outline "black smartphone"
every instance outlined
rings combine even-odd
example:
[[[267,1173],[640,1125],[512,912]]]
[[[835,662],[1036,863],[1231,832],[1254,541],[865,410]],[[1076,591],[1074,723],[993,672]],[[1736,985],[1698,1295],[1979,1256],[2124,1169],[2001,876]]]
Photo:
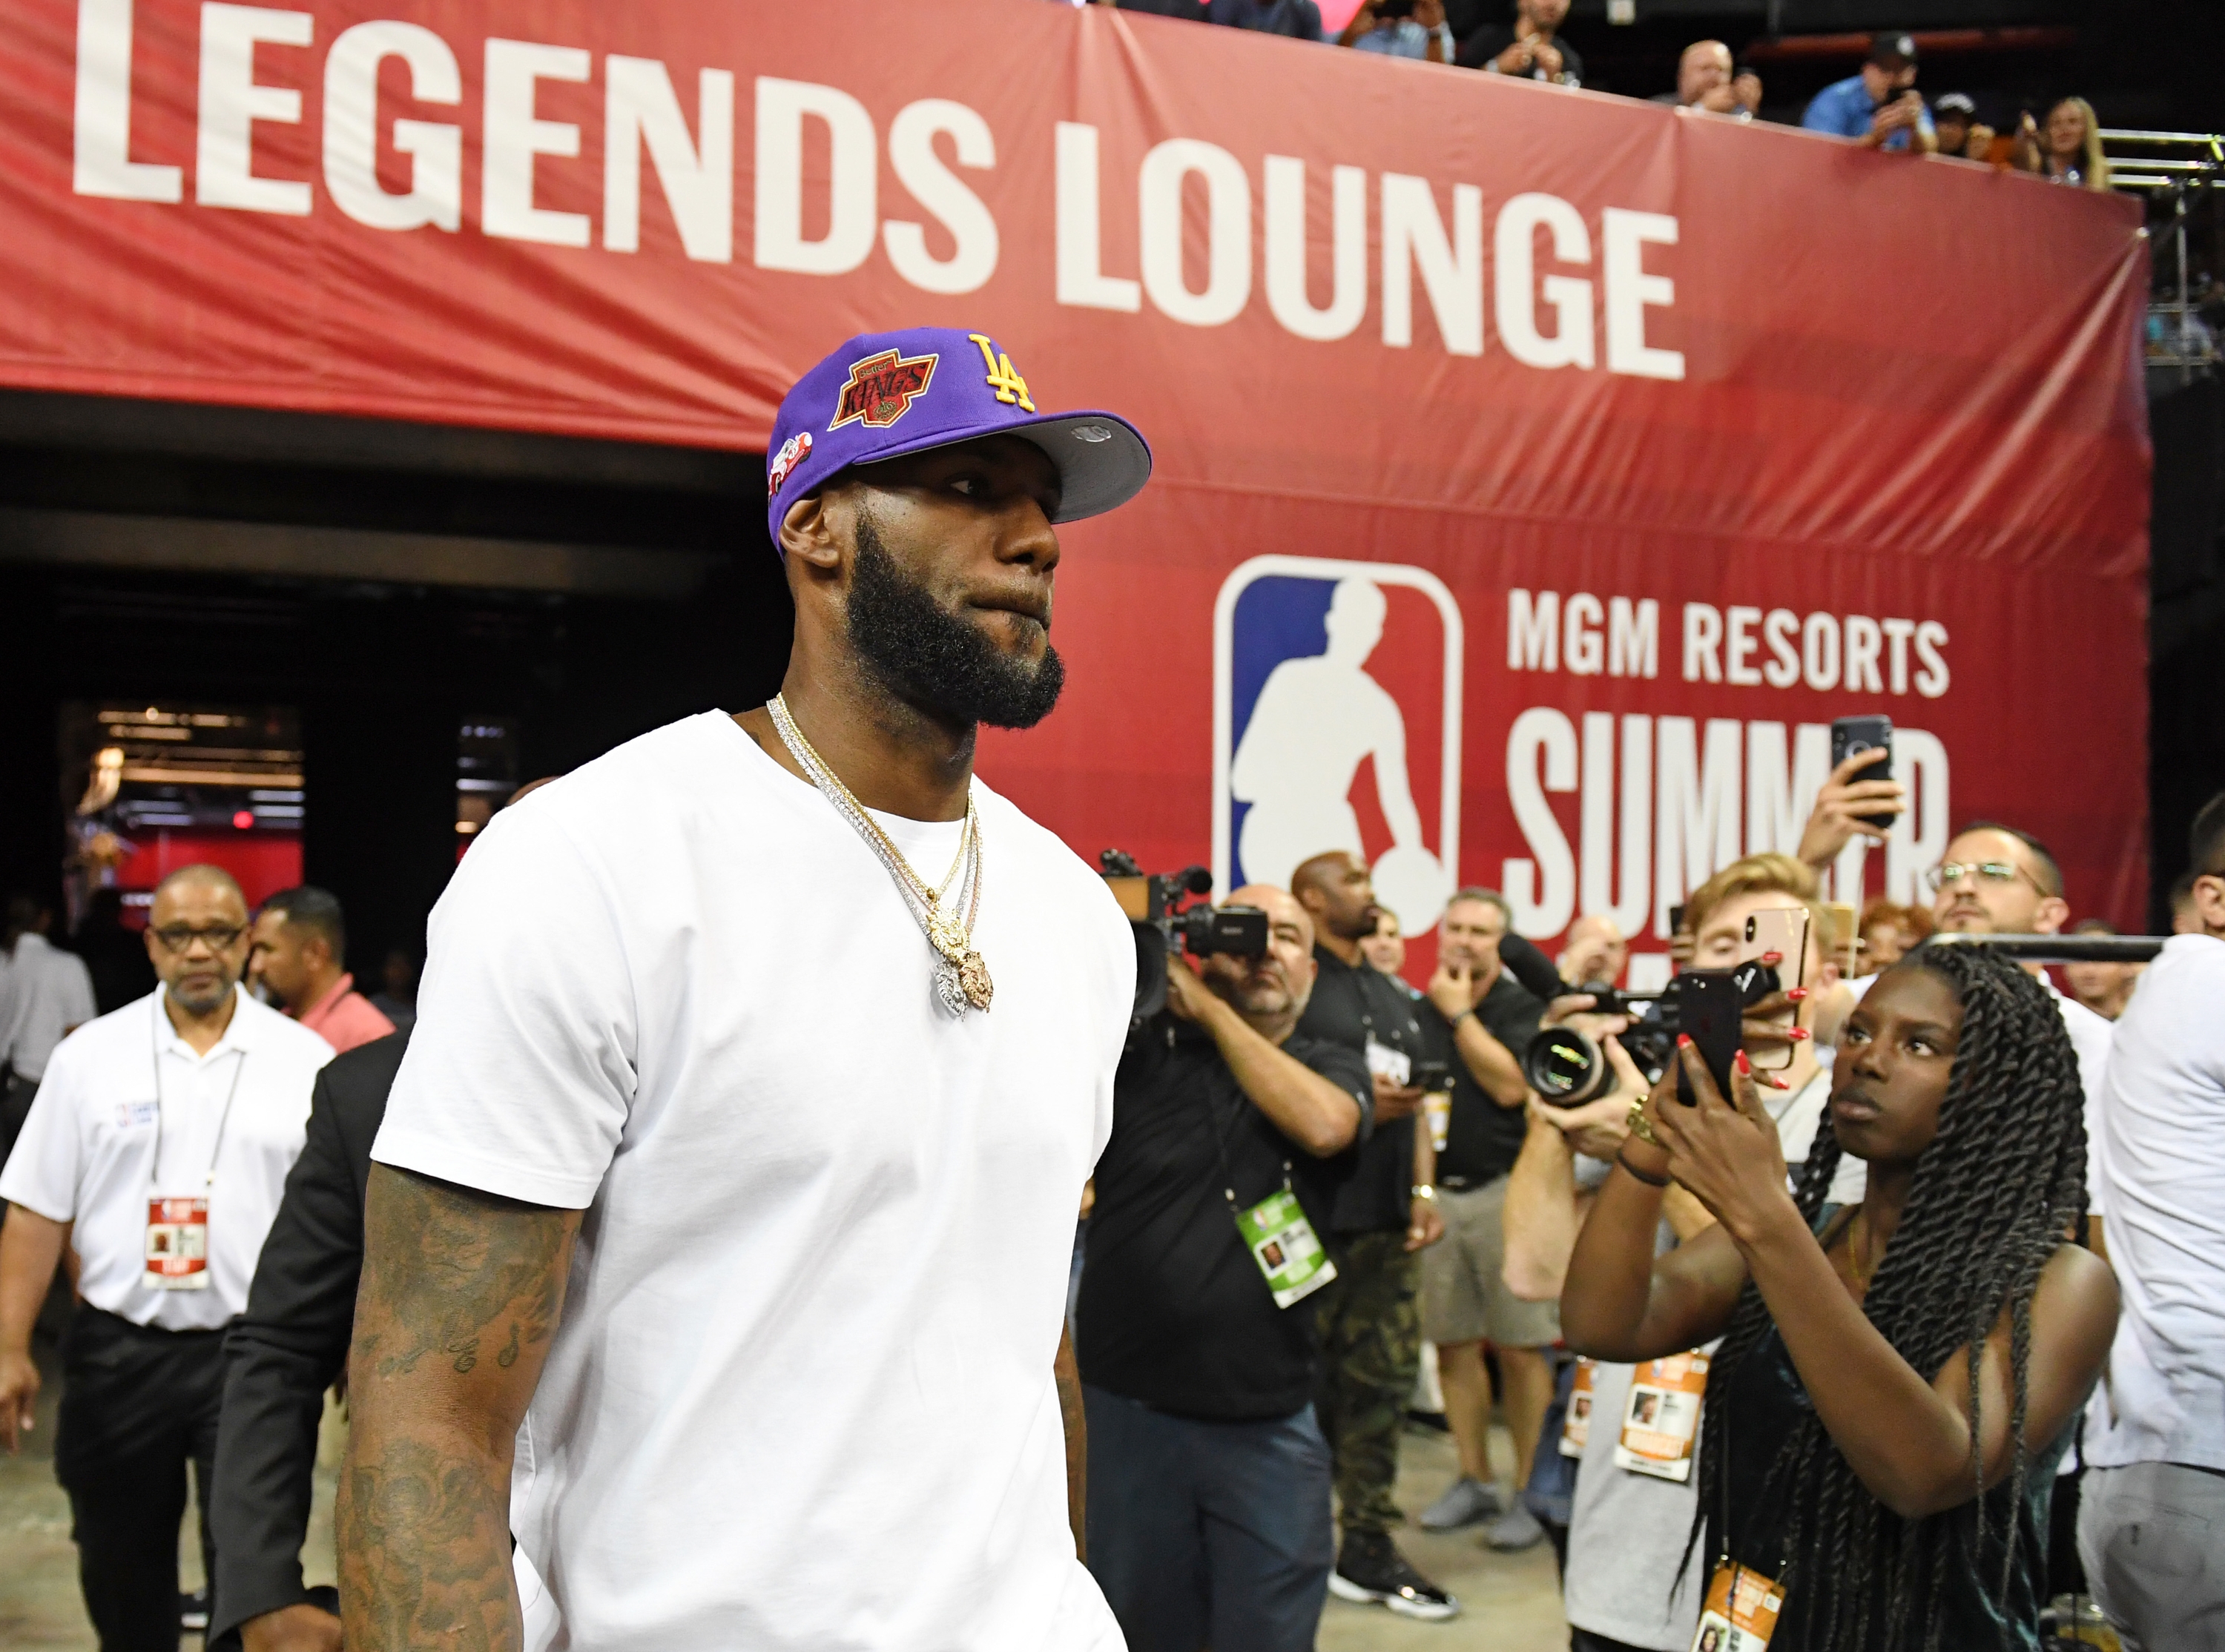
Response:
[[[1672,936],[1684,928],[1685,903],[1672,904],[1668,909],[1668,925],[1669,932]]]
[[[1687,970],[1676,978],[1676,1003],[1679,1030],[1692,1040],[1724,1098],[1731,1098],[1731,1067],[1741,1043],[1741,1022],[1746,991],[1736,972],[1725,970]],[[1687,1105],[1696,1105],[1699,1099],[1680,1060],[1678,1064],[1677,1100]]]
[[[1451,1074],[1448,1063],[1442,1061],[1419,1060],[1413,1063],[1410,1080],[1411,1086],[1427,1094],[1441,1094],[1451,1088]]]
[[[1880,714],[1835,718],[1831,725],[1831,762],[1834,771],[1848,758],[1871,750],[1880,753],[1878,760],[1856,771],[1854,780],[1881,781],[1892,779],[1891,761],[1892,726],[1890,718]],[[1892,814],[1858,816],[1867,823],[1883,830],[1891,826],[1894,818]]]

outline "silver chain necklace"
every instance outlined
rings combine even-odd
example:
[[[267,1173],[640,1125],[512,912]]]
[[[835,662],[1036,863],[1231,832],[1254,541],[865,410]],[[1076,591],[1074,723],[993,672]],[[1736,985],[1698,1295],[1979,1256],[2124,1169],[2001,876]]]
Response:
[[[987,1012],[994,993],[988,967],[970,940],[979,904],[983,874],[981,832],[970,784],[957,864],[953,870],[957,889],[951,892],[952,877],[939,890],[929,885],[821,757],[796,725],[781,694],[775,695],[766,706],[788,750],[834,808],[853,826],[891,875],[906,905],[937,955],[932,976],[939,1000],[955,1016],[970,1009]],[[951,912],[943,909],[944,893],[952,892]],[[960,896],[964,896],[964,918],[955,915]]]

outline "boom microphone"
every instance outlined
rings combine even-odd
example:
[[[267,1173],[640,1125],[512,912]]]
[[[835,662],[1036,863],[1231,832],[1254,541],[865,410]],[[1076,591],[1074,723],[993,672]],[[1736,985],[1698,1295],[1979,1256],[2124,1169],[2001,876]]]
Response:
[[[1510,932],[1500,938],[1498,951],[1502,965],[1526,991],[1546,1002],[1575,991],[1563,983],[1552,961],[1528,939]]]

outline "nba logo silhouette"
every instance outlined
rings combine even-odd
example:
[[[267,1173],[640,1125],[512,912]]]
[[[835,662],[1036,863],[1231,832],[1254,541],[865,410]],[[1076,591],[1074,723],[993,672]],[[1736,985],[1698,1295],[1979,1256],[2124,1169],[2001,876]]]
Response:
[[[1255,881],[1287,888],[1295,868],[1315,855],[1339,849],[1359,854],[1372,869],[1377,899],[1397,913],[1408,936],[1430,931],[1458,881],[1462,624],[1457,603],[1436,575],[1413,566],[1271,554],[1245,561],[1225,581],[1215,604],[1214,866],[1218,893]]]

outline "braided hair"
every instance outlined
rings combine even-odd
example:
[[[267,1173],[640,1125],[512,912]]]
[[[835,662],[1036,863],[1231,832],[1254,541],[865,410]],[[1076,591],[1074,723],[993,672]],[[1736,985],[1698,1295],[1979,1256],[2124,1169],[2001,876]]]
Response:
[[[1863,1484],[1810,1410],[1768,1465],[1764,1497],[1785,1510],[1786,1608],[1819,1652],[1877,1647],[1893,1652],[1939,1649],[1942,1582],[1959,1554],[1982,1554],[1991,1535],[1980,1449],[1981,1347],[2006,1307],[2011,1316],[2014,1457],[2000,1579],[1983,1580],[2006,1598],[2015,1567],[2031,1453],[2025,1435],[2032,1300],[2042,1269],[2071,1231],[2082,1231],[2086,1206],[2083,1095],[2075,1052],[2051,997],[2024,970],[1981,947],[1924,946],[1895,968],[1930,970],[1956,990],[1964,1016],[1935,1138],[1918,1160],[1902,1218],[1862,1304],[1866,1317],[1920,1376],[1930,1382],[1958,1348],[1968,1350],[1971,1501],[1937,1515],[1907,1521],[1887,1510]],[[1734,1375],[1772,1332],[1771,1314],[1751,1280],[1744,1286],[1708,1376],[1692,1541],[1700,1541],[1708,1510],[1724,1507]],[[1842,1155],[1826,1118],[1810,1149],[1795,1199],[1813,1229]]]

